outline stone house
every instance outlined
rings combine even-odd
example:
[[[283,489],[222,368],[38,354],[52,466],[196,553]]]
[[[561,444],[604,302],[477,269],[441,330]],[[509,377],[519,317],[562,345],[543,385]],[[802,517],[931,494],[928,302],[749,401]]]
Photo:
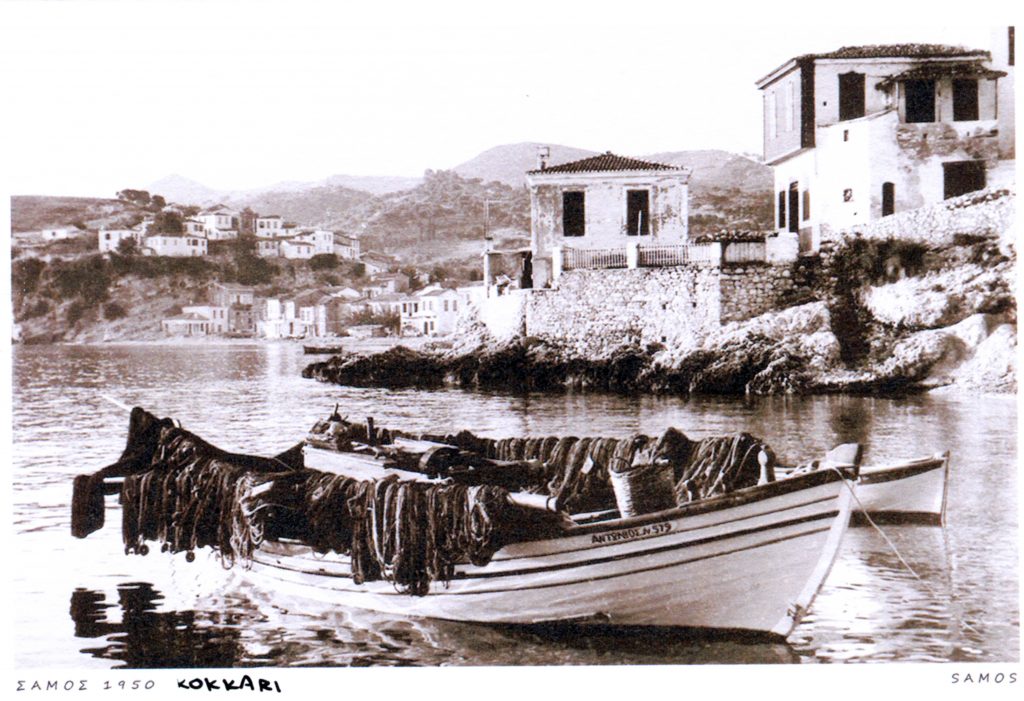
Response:
[[[1012,168],[1001,167],[1001,160],[1013,158],[1012,55],[1004,39],[1002,53],[953,46],[922,44],[845,47],[832,52],[799,56],[783,64],[756,82],[762,93],[764,160],[775,169],[775,237],[789,241],[795,254],[816,252],[823,235],[987,187],[1012,182]]]
[[[600,155],[549,167],[546,162],[546,150],[542,149],[538,169],[527,172],[526,178],[531,198],[531,260],[524,258],[521,287],[547,287],[561,271],[561,260],[567,251],[599,252],[612,258],[621,258],[622,265],[609,267],[626,267],[628,250],[636,251],[640,246],[664,246],[685,245],[688,240],[688,184],[692,169],[620,156],[607,152]]]
[[[224,332],[231,335],[242,336],[251,336],[256,332],[255,297],[254,288],[246,286],[218,282],[210,284],[209,297],[214,306],[227,309],[227,324]]]
[[[367,252],[360,257],[360,262],[362,262],[367,275],[375,275],[388,272],[395,264],[394,259],[374,252]]]

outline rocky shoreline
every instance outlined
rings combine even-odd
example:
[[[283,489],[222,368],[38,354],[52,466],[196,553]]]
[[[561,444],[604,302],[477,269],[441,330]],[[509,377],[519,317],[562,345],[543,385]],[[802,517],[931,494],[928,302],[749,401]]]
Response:
[[[863,394],[886,396],[930,391],[1011,394],[1016,392],[1016,260],[1012,225],[1013,193],[1002,191],[981,194],[963,203],[948,203],[910,214],[926,222],[929,236],[851,235],[824,247],[819,258],[798,260],[789,272],[799,283],[766,314],[724,324],[699,339],[682,332],[663,343],[624,343],[597,353],[580,352],[588,344],[527,335],[500,342],[489,336],[482,323],[465,324],[447,347],[428,345],[419,350],[396,348],[372,355],[348,354],[306,366],[302,376],[325,382],[362,387],[458,388],[514,392],[582,390],[680,395]],[[960,219],[986,216],[998,206],[999,220],[968,227]]]

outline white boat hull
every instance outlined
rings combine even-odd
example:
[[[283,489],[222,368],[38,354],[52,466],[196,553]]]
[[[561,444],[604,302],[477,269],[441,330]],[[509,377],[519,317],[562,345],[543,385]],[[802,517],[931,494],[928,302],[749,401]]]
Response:
[[[902,523],[925,523],[940,524],[944,523],[949,469],[949,453],[933,457],[910,461],[896,465],[862,468],[856,489],[857,503],[855,509],[864,512],[875,522]]]
[[[450,583],[434,583],[425,597],[401,593],[389,582],[354,583],[346,555],[318,555],[299,543],[266,543],[256,556],[249,574],[259,584],[350,607],[369,609],[393,614],[482,623],[642,626],[749,631],[776,637],[787,637],[810,606],[835,558],[850,515],[852,488],[832,473],[801,476],[657,514],[571,527],[564,536],[507,545],[485,567],[461,566]]]

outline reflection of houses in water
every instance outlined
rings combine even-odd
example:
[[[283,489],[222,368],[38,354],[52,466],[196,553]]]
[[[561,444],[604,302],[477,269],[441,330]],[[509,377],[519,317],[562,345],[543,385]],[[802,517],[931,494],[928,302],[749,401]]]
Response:
[[[89,639],[106,638],[107,645],[82,650],[96,657],[122,661],[127,668],[204,668],[233,666],[243,658],[244,649],[241,644],[239,630],[228,625],[217,626],[198,620],[195,611],[158,612],[157,608],[163,596],[148,583],[134,583],[118,586],[118,603],[107,603],[105,593],[78,588],[71,593],[70,610],[76,637]],[[108,622],[108,611],[118,606],[121,610],[121,622]]]

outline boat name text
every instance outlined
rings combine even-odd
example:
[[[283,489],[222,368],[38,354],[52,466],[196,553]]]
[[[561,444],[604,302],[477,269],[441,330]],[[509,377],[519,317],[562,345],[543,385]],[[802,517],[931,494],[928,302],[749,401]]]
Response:
[[[653,536],[666,534],[672,530],[672,523],[667,521],[645,526],[592,535],[592,544],[606,544],[626,541]]]

